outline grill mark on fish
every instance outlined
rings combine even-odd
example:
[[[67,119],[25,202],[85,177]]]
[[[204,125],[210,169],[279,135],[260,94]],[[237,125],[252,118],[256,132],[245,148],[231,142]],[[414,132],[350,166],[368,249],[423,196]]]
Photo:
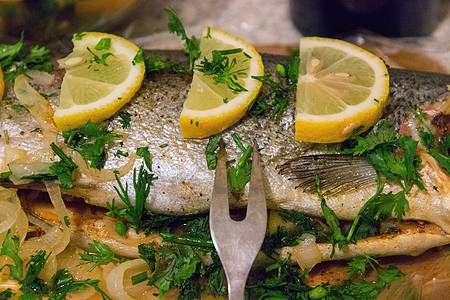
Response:
[[[159,179],[154,183],[146,207],[156,212],[175,215],[208,211],[214,173],[207,169],[204,151],[208,140],[182,139],[179,127],[179,116],[190,86],[191,76],[166,70],[148,74],[141,88],[129,103],[108,121],[108,129],[126,133],[129,137],[120,143],[112,142],[109,146],[105,168],[115,169],[124,164],[124,158],[120,159],[113,157],[117,150],[132,153],[139,147],[148,146],[153,158],[153,169]],[[228,164],[237,161],[242,153],[231,139],[231,133],[239,133],[245,145],[255,138],[259,145],[269,208],[295,209],[313,216],[322,216],[319,200],[310,188],[305,190],[286,176],[279,173],[278,167],[303,156],[324,154],[340,149],[338,144],[317,144],[294,141],[295,90],[292,90],[286,110],[278,123],[266,116],[256,118],[247,116],[222,134],[228,149]],[[410,107],[416,108],[428,102],[434,102],[447,91],[447,86],[450,82],[450,75],[390,69],[390,93],[384,117],[394,124],[400,124],[401,118],[408,113]],[[32,155],[42,144],[42,135],[30,132],[38,126],[25,110],[12,110],[16,100],[0,101],[0,129],[8,130],[10,138],[8,147],[24,149]],[[423,219],[437,224],[449,231],[449,195],[432,189],[423,195],[420,191],[410,198],[411,211],[404,218]],[[375,191],[375,186],[363,183],[357,189],[349,187],[351,191],[328,197],[327,202],[340,219],[353,219],[364,203]],[[96,184],[79,175],[74,181],[74,189],[63,192],[83,199],[90,204],[104,206],[117,196],[114,190],[115,182]],[[148,51],[147,57],[159,57],[163,60],[179,64],[184,67],[188,66],[187,56],[181,51]],[[285,83],[287,79],[276,76],[276,64],[287,64],[291,59],[286,56],[262,55],[266,73],[270,73],[278,81]],[[230,207],[246,206],[247,188],[241,192],[230,195]],[[122,129],[118,116],[121,111],[126,111],[132,115],[130,128]],[[57,84],[47,87],[39,87],[39,92],[60,94]],[[0,137],[0,166],[4,165],[5,155],[5,141]],[[120,178],[124,182],[132,183],[132,171]],[[388,184],[385,191],[397,191],[398,187]],[[55,109],[58,97],[51,97],[50,103]],[[130,199],[134,199],[134,191],[130,189]],[[8,182],[2,181],[0,185],[11,186]],[[138,167],[142,160],[137,160],[134,165]],[[441,184],[430,181],[430,186]],[[158,147],[165,143],[169,145],[164,148]],[[40,188],[33,183],[31,188]],[[290,173],[298,171],[298,167]]]

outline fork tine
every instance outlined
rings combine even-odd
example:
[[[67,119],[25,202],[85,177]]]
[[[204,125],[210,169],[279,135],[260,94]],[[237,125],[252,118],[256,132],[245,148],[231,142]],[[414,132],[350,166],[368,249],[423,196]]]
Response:
[[[247,214],[246,218],[242,221],[236,221],[232,220],[229,214],[227,179],[225,161],[225,152],[222,140],[221,141],[212,197],[210,205],[210,226],[212,239],[223,265],[228,283],[229,299],[234,300],[239,300],[243,299],[246,280],[250,270],[263,241],[266,230],[267,218],[267,212],[263,181],[262,170],[259,159],[258,146],[255,140],[253,148],[252,171],[251,175]]]
[[[226,170],[226,161],[224,145],[222,138],[220,144],[218,155],[218,159],[215,174],[215,178],[214,182],[213,191],[210,204],[210,224],[211,230],[220,222],[230,219],[229,214],[228,189],[227,177]]]
[[[264,190],[264,186],[262,168],[260,164],[260,161],[257,142],[254,140],[252,159],[252,167],[250,185],[248,200],[247,211],[247,215],[245,220],[252,223],[256,222],[266,224],[267,220],[267,212],[266,199]],[[255,226],[251,227],[259,230],[258,234],[261,239],[261,244],[266,231],[266,227],[262,230],[263,226]]]

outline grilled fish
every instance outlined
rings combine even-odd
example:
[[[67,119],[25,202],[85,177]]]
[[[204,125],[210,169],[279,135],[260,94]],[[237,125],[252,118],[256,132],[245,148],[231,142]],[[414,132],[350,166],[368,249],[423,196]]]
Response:
[[[127,138],[109,144],[106,169],[119,169],[127,164],[127,159],[113,156],[119,149],[124,152],[135,153],[137,148],[147,146],[152,156],[153,172],[158,176],[146,204],[147,208],[159,213],[180,215],[208,211],[215,172],[208,170],[204,154],[208,139],[183,139],[179,127],[179,116],[191,82],[191,75],[166,70],[151,73],[145,78],[141,88],[130,102],[120,110],[131,114],[130,127],[123,129],[118,114],[106,121],[108,129],[123,133]],[[301,157],[323,154],[340,149],[338,144],[317,144],[294,141],[295,91],[292,91],[290,101],[280,120],[276,121],[267,116],[257,117],[247,116],[223,133],[228,155],[227,161],[232,165],[242,154],[231,138],[232,133],[238,133],[246,145],[254,138],[260,146],[261,162],[264,172],[268,208],[282,208],[298,210],[312,216],[322,216],[319,197],[309,188],[299,188],[303,182],[296,176],[295,168],[289,164]],[[438,101],[448,93],[447,87],[450,83],[450,75],[390,69],[390,94],[383,118],[399,128],[410,107],[414,109]],[[18,157],[10,154],[20,148],[21,153],[38,160],[43,141],[42,134],[33,129],[40,126],[30,116],[26,110],[12,108],[17,103],[10,90],[4,100],[0,102],[0,171],[7,171],[7,164]],[[446,233],[450,233],[450,187],[448,174],[441,175],[434,165],[423,164],[420,170],[427,191],[413,189],[408,197],[410,208],[404,219],[428,221],[442,228]],[[342,184],[344,188],[327,195],[327,204],[336,214],[339,219],[352,220],[362,206],[375,192],[373,173],[369,168],[356,176],[373,178],[358,184],[357,188]],[[67,194],[85,199],[86,203],[104,207],[117,196],[114,187],[117,183],[114,179],[104,182],[91,179],[82,174],[75,174],[73,189],[63,191]],[[189,63],[182,51],[149,51],[146,55],[185,66]],[[62,71],[56,71],[53,85],[33,85],[40,93],[56,94],[48,99],[53,108],[57,106]],[[262,55],[266,73],[272,74],[273,79],[279,81],[286,80],[276,76],[276,64],[287,64],[290,57],[273,55]],[[246,205],[247,188],[240,192],[233,192],[230,196],[230,207],[242,207]],[[400,187],[388,182],[384,192],[399,192]],[[128,171],[120,180],[132,185],[132,172]],[[36,189],[43,188],[37,181],[18,188]],[[5,186],[14,186],[4,180],[0,183]],[[133,165],[138,167],[141,162],[138,158]],[[342,181],[348,183],[351,179],[340,177]],[[130,198],[134,199],[134,191],[130,189]]]

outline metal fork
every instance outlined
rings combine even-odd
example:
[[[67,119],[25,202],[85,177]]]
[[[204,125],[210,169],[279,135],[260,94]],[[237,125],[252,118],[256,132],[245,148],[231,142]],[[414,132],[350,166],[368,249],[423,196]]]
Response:
[[[267,209],[263,183],[262,169],[260,163],[257,144],[255,140],[253,147],[252,166],[249,195],[246,216],[244,220],[240,221],[232,220],[229,214],[228,185],[227,181],[225,151],[223,143],[221,140],[213,190],[210,206],[210,224],[212,239],[221,260],[227,278],[229,299],[234,300],[242,300],[244,296],[245,285],[249,272],[263,241],[266,232],[267,216]]]

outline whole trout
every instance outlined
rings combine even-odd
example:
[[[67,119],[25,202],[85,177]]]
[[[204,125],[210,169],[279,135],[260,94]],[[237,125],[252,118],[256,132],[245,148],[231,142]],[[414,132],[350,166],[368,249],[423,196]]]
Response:
[[[106,122],[109,129],[124,135],[124,139],[111,142],[108,147],[106,169],[122,171],[129,158],[123,157],[118,158],[114,155],[118,150],[134,154],[137,148],[147,146],[152,156],[152,169],[157,177],[146,204],[147,208],[158,213],[171,214],[187,214],[208,211],[215,171],[208,170],[205,157],[205,149],[209,139],[182,139],[179,124],[179,117],[193,77],[184,73],[176,73],[170,70],[163,70],[149,73],[134,98],[115,115]],[[260,147],[261,164],[264,170],[265,185],[268,208],[294,209],[312,216],[322,216],[320,201],[314,189],[299,183],[295,173],[299,171],[292,163],[306,156],[323,154],[340,149],[338,144],[314,144],[294,140],[295,90],[292,90],[287,108],[277,122],[267,114],[256,117],[248,115],[235,125],[222,133],[227,149],[227,162],[234,165],[242,154],[231,138],[232,132],[240,135],[245,146],[255,139]],[[450,83],[450,75],[394,69],[390,69],[390,92],[383,118],[399,127],[410,108],[416,109],[443,99]],[[8,171],[7,165],[16,158],[11,152],[19,151],[37,159],[43,146],[42,134],[35,130],[39,125],[25,109],[13,109],[19,103],[10,90],[4,100],[0,101],[0,171]],[[426,190],[413,189],[408,196],[410,208],[404,219],[424,220],[439,225],[445,232],[450,233],[450,213],[449,176],[433,165],[422,164],[420,171]],[[354,218],[364,203],[376,192],[376,182],[373,169],[365,164],[355,163],[356,177],[364,180],[356,181],[352,187],[352,180],[343,175],[330,163],[328,177],[335,177],[338,186],[342,182],[342,187],[327,195],[327,204],[336,214],[339,219],[350,220]],[[74,188],[63,192],[70,195],[83,198],[87,203],[103,207],[119,197],[113,187],[118,185],[113,178],[106,182],[94,180],[80,173],[74,173]],[[188,58],[182,51],[149,51],[146,57],[155,57],[187,67]],[[272,74],[273,79],[280,82],[287,79],[276,76],[276,64],[288,64],[290,57],[262,54],[266,74]],[[56,71],[54,84],[50,86],[33,85],[39,92],[54,95],[48,99],[53,108],[57,107],[62,71]],[[248,188],[230,194],[230,207],[244,207],[246,203]],[[132,115],[129,128],[122,128],[119,115],[123,110]],[[132,167],[120,180],[131,187],[133,182]],[[397,192],[401,188],[388,181],[383,192]],[[42,185],[38,182],[32,182],[17,188],[41,189]],[[2,179],[1,184],[8,187],[14,186],[8,181]],[[139,157],[133,164],[137,169],[142,162]],[[130,187],[129,194],[133,202],[134,190]],[[267,92],[263,86],[262,93]]]

